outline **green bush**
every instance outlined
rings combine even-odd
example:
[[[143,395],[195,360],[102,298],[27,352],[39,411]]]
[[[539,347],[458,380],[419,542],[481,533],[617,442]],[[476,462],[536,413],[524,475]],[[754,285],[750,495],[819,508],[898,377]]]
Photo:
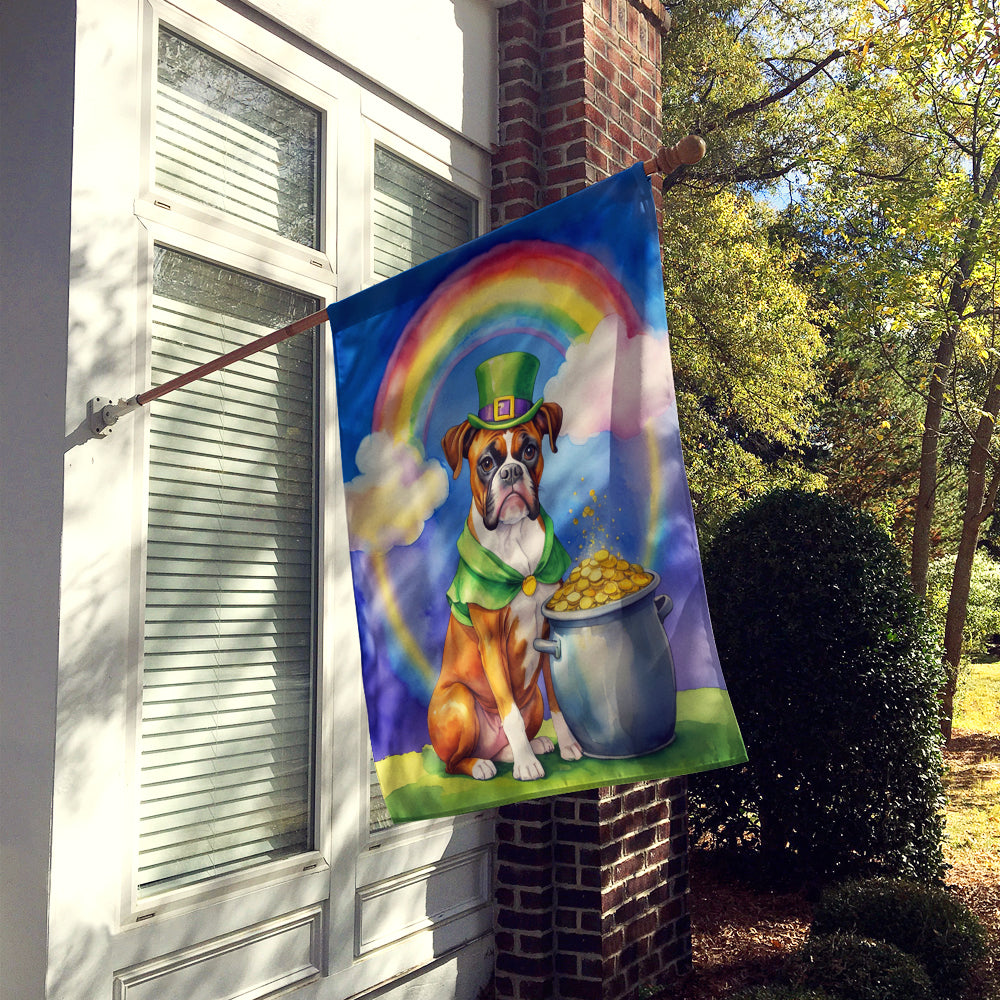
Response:
[[[902,879],[873,879],[827,888],[815,909],[812,931],[814,935],[848,932],[890,943],[919,960],[927,971],[939,995],[943,997],[960,997],[973,968],[987,953],[986,936],[982,925],[966,906],[942,888],[923,886]]]
[[[932,880],[943,874],[943,793],[937,693],[943,678],[938,651],[921,602],[914,596],[899,556],[888,536],[867,516],[828,496],[780,489],[744,509],[725,524],[705,554],[704,569],[718,650],[750,758],[746,765],[694,777],[691,781],[693,833],[713,835],[718,845],[749,852],[755,868],[819,878],[885,874]]]
[[[731,1000],[840,1000],[823,990],[797,987],[785,985],[770,985],[754,987],[741,991],[734,996]]]
[[[929,977],[919,961],[892,945],[849,934],[837,934],[811,938],[799,956],[793,971],[793,978],[803,987],[824,989],[840,1000],[933,1000],[934,994]]]

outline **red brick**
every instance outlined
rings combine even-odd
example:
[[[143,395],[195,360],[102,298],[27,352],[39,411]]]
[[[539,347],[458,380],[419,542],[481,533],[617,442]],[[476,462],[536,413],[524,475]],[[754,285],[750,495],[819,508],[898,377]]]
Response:
[[[527,121],[513,121],[503,127],[501,131],[504,141],[514,141],[523,139],[536,144],[540,142],[541,135],[538,129]]]
[[[539,89],[527,80],[521,79],[512,81],[501,88],[502,97],[501,98],[502,106],[506,107],[508,104],[522,101],[527,104],[527,112],[526,117],[537,118],[540,99]]]
[[[537,58],[537,50],[532,43],[522,38],[515,38],[503,44],[501,48],[500,61],[507,64],[520,60],[533,64]]]
[[[520,889],[517,894],[518,905],[524,910],[528,911],[537,910],[549,910],[552,905],[554,889],[549,886],[541,889]]]
[[[503,908],[497,910],[496,919],[497,926],[506,930],[539,933],[548,931],[551,927],[551,914],[547,911],[524,912],[520,910]]]
[[[654,870],[641,872],[625,882],[627,893],[636,895],[646,893],[653,889],[661,880],[660,874]]]
[[[578,39],[567,39],[551,46],[543,46],[541,60],[542,67],[546,70],[558,67],[566,67],[577,62],[582,62],[585,58],[585,44],[582,38]]]
[[[537,108],[534,102],[520,101],[500,105],[498,117],[501,129],[505,123],[520,121],[534,123],[538,117]]]
[[[566,109],[562,108],[551,108],[545,110],[542,117],[542,125],[544,129],[548,130],[564,122],[566,118]]]
[[[509,903],[515,889],[525,917],[547,915],[560,928],[548,970],[526,965],[521,975],[507,972],[498,961],[497,996],[518,1000],[557,995],[621,1000],[640,983],[689,962],[686,904],[686,785],[683,780],[666,780],[548,800],[536,818],[558,821],[526,830],[508,824],[526,814],[502,807],[498,827],[514,846],[509,857],[498,854],[497,899]],[[500,62],[502,129],[494,160],[493,221],[510,221],[587,185],[654,149],[659,132],[659,27],[666,13],[662,0],[515,0],[498,11],[500,50],[509,60]],[[513,859],[530,862],[532,844],[542,845],[552,836],[548,884],[535,884],[534,865],[515,875]],[[569,932],[600,943],[584,965],[558,946]],[[550,931],[535,926],[526,950],[545,949]],[[671,955],[650,947],[653,925]]]
[[[550,929],[546,933],[535,935],[523,934],[519,935],[517,947],[522,954],[551,957],[553,953],[554,932]]]
[[[560,997],[570,1000],[604,1000],[605,994],[603,985],[600,981],[576,977],[566,977],[560,981]]]
[[[550,956],[534,956],[530,957],[509,952],[498,952],[495,961],[495,966],[498,971],[525,977],[545,977],[550,974],[551,966]]]
[[[507,143],[500,147],[494,157],[494,165],[500,162],[504,163],[522,160],[535,161],[538,151],[538,145],[525,139],[521,139]]]
[[[555,971],[561,976],[578,976],[580,965],[583,957],[573,953],[557,952],[554,958],[554,963]]]

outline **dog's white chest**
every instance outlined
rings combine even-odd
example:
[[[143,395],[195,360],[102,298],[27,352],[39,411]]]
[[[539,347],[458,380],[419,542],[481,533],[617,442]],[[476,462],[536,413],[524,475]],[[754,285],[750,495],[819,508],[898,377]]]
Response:
[[[526,594],[522,587],[509,605],[512,619],[512,631],[516,645],[524,644],[525,676],[529,681],[533,679],[538,668],[540,654],[534,649],[533,640],[543,634],[544,618],[542,610],[545,603],[557,589],[557,585],[537,583],[531,595]]]
[[[544,551],[545,537],[545,528],[539,521],[526,518],[514,524],[498,526],[494,531],[487,531],[473,508],[476,533],[482,544],[509,566],[525,577],[530,576],[538,566]]]

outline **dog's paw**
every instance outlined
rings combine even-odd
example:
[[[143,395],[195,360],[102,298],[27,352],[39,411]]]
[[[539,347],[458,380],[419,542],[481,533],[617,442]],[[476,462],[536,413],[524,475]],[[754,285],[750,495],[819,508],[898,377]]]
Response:
[[[545,776],[544,768],[533,754],[529,758],[525,758],[514,762],[513,775],[515,779],[525,781],[536,780]]]
[[[556,732],[561,758],[567,760],[579,760],[582,756],[582,748],[566,722],[561,712],[552,712],[552,719]]]
[[[552,740],[545,736],[540,736],[530,740],[530,746],[535,754],[545,754],[553,752],[555,745]]]
[[[497,770],[492,760],[478,758],[474,764],[471,771],[471,776],[478,780],[488,780],[496,776]]]

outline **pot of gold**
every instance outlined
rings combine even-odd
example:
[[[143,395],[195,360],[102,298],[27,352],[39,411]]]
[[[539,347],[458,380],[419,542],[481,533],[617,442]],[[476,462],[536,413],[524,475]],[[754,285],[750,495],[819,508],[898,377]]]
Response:
[[[655,594],[660,582],[659,576],[602,549],[576,566],[542,610],[549,623],[549,638],[533,640],[537,651],[549,654],[554,688],[563,715],[587,756],[604,759],[622,759],[644,755],[665,747],[673,740],[676,720],[676,683],[669,643],[662,623],[673,607],[669,596]]]

